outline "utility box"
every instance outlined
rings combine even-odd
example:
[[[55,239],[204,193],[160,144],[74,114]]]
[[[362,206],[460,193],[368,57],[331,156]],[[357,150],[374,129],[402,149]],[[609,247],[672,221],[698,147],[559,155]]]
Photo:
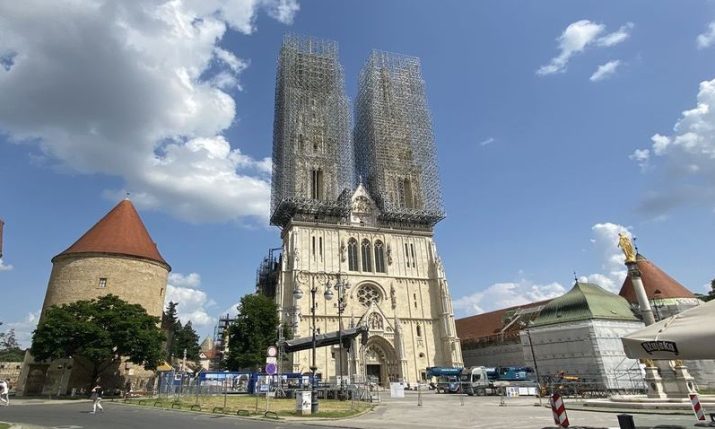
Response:
[[[304,391],[296,391],[296,411],[298,415],[311,415],[312,392],[310,390]]]

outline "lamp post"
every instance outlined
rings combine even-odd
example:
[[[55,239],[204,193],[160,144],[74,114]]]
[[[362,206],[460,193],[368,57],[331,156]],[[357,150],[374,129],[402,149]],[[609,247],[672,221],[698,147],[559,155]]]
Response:
[[[312,332],[312,365],[310,368],[312,374],[311,393],[311,414],[316,414],[319,410],[319,401],[316,392],[316,378],[317,366],[316,351],[317,347],[316,340],[316,310],[317,306],[316,299],[316,294],[318,290],[315,284],[315,276],[312,279],[312,288],[310,289],[311,297]],[[299,299],[303,296],[302,291],[297,287],[293,292],[294,298]],[[326,286],[326,290],[324,294],[325,299],[328,300],[332,298],[332,294]]]
[[[525,330],[529,341],[529,344],[535,371],[537,382],[537,388],[538,392],[537,392],[539,399],[539,404],[542,404],[541,392],[540,379],[537,362],[535,355],[532,339],[530,335],[530,327],[529,329],[530,322],[527,322]]]
[[[339,320],[338,332],[339,342],[339,373],[340,377],[339,396],[341,400],[345,399],[343,379],[343,353],[342,330],[342,314],[346,307],[346,300],[345,293],[350,287],[349,282],[345,281],[338,275],[337,281],[333,287],[336,290],[338,298],[337,304]],[[331,300],[333,296],[329,284],[326,289],[325,296],[326,300]]]

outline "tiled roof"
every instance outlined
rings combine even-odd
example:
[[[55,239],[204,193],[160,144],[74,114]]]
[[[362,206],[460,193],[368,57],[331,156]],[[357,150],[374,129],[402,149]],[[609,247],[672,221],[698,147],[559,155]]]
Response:
[[[475,341],[481,339],[485,339],[499,334],[504,327],[508,322],[508,316],[510,316],[519,309],[525,309],[543,305],[549,301],[547,300],[516,306],[455,320],[457,335],[462,342]],[[516,324],[511,326],[508,332],[517,331],[521,327]]]
[[[632,321],[638,320],[632,312],[628,303],[623,297],[610,292],[595,284],[577,282],[570,291],[563,295],[550,301],[542,310],[538,317],[533,322],[534,326],[546,325],[579,321],[583,320],[600,319]]]
[[[166,265],[169,270],[170,268],[159,252],[157,247],[148,232],[131,201],[125,199],[118,204],[70,247],[54,258],[70,254],[93,253],[105,253],[139,257],[155,261]]]
[[[641,275],[642,282],[647,296],[650,300],[657,298],[667,299],[668,298],[695,298],[694,294],[639,253],[636,258],[636,263]],[[627,277],[623,284],[619,294],[631,303],[638,303],[630,277]],[[656,291],[661,292],[656,295]]]

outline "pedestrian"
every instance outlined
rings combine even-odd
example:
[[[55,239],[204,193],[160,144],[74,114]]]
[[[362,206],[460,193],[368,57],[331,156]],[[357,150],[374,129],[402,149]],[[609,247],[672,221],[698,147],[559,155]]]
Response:
[[[5,406],[9,406],[9,379],[8,381],[0,379],[0,403],[4,403]]]
[[[92,389],[90,398],[93,400],[93,410],[89,414],[95,414],[98,408],[103,414],[103,408],[101,404],[103,391],[98,379],[96,386]]]

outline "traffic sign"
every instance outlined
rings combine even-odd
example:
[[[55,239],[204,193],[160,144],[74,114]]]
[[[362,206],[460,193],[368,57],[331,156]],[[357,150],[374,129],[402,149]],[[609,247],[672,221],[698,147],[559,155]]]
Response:
[[[271,357],[275,357],[277,354],[277,348],[274,346],[269,346],[267,352],[268,356]]]
[[[266,358],[266,368],[265,370],[267,374],[273,375],[277,373],[277,359],[278,358],[270,356]]]

